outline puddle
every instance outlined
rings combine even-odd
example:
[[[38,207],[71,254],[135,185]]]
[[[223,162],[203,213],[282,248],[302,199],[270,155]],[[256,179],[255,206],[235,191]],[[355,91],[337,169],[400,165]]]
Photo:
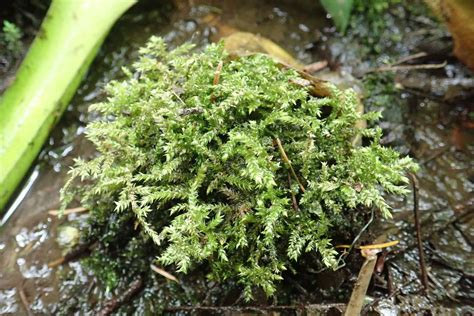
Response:
[[[200,49],[220,35],[229,27],[260,34],[275,41],[305,64],[328,58],[332,68],[352,73],[354,77],[388,57],[384,55],[372,61],[362,61],[357,53],[357,43],[345,42],[335,34],[316,1],[241,1],[194,1],[191,7],[186,1],[177,1],[176,11],[167,3],[146,2],[134,8],[118,22],[93,64],[86,78],[42,152],[22,198],[2,228],[0,238],[0,314],[25,314],[25,303],[34,314],[70,314],[82,310],[97,313],[97,305],[114,294],[102,290],[93,275],[76,260],[55,268],[48,268],[48,264],[65,253],[56,241],[61,227],[70,225],[79,230],[86,229],[87,214],[71,214],[61,220],[46,212],[58,207],[58,193],[63,184],[74,157],[94,155],[94,150],[84,138],[84,126],[97,117],[87,112],[88,106],[103,99],[102,87],[110,80],[121,77],[120,68],[136,58],[138,49],[152,35],[161,35],[172,48],[190,39]],[[469,116],[473,109],[471,89],[474,81],[471,74],[451,57],[445,70],[398,73],[393,79],[399,86],[390,96],[390,102],[383,104],[384,118],[381,125],[385,133],[384,142],[419,160],[420,212],[427,265],[429,269],[430,295],[422,296],[419,278],[418,256],[413,219],[413,199],[411,195],[404,199],[389,199],[394,209],[394,220],[379,221],[372,229],[374,236],[379,232],[390,232],[390,239],[400,239],[400,245],[387,255],[386,262],[390,272],[391,286],[383,276],[375,280],[368,293],[373,299],[373,311],[378,314],[393,315],[437,308],[441,312],[466,313],[474,300],[474,260],[472,248],[474,233],[474,216],[472,210],[474,136]],[[168,284],[162,288],[146,288],[131,305],[122,308],[121,312],[158,313],[150,302],[157,297],[170,304],[232,304],[239,300],[238,295],[230,290],[224,293],[201,278],[191,275],[181,287]],[[342,270],[337,274],[307,274],[314,281],[290,286],[292,291],[281,299],[291,303],[297,297],[302,302],[346,302],[354,281],[348,271]],[[391,54],[407,55],[423,40],[407,33],[404,45],[391,48]],[[375,95],[366,100],[367,104],[378,104],[381,100]],[[320,291],[314,291],[315,282],[324,285]],[[415,27],[415,21],[407,29]]]

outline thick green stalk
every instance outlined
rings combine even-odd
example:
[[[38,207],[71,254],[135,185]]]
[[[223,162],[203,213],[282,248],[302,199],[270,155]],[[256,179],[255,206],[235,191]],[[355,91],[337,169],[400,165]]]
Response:
[[[40,30],[16,76],[16,80],[0,99],[0,213],[38,154],[51,129],[61,116],[93,59],[104,38],[114,23],[137,0],[53,0],[50,8],[43,22]]]

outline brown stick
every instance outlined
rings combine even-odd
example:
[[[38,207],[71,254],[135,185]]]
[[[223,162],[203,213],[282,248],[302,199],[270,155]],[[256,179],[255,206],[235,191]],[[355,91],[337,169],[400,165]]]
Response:
[[[159,274],[168,279],[177,283],[179,283],[178,279],[175,276],[168,272],[160,268],[153,264],[151,264],[150,267],[153,271]]]
[[[384,66],[374,69],[367,71],[366,73],[382,72],[391,71],[409,70],[424,69],[437,69],[445,67],[447,64],[446,60],[445,62],[438,64],[429,64],[409,65],[389,66]]]
[[[418,53],[401,58],[392,64],[392,66],[398,65],[406,62],[409,61],[420,58],[425,57],[428,55],[426,52],[422,52]]]
[[[348,304],[344,315],[349,316],[360,315],[362,310],[367,290],[375,267],[377,260],[377,256],[375,251],[371,249],[367,252],[366,259],[361,268],[356,282],[353,289],[350,300]]]
[[[299,207],[297,202],[296,197],[294,193],[291,188],[292,186],[291,176],[289,172],[288,174],[288,176],[289,188],[291,193],[292,201],[292,205],[295,211],[299,211]]]
[[[76,259],[84,255],[88,254],[93,243],[84,243],[86,244],[81,244],[76,247],[61,257],[48,263],[48,267],[50,268],[54,268],[58,266],[68,262]]]
[[[213,85],[217,85],[219,82],[222,69],[223,65],[223,61],[220,61],[215,72],[213,81]]]
[[[214,86],[218,84],[219,82],[222,69],[223,65],[223,61],[220,61],[218,65],[214,74],[213,84]],[[210,97],[211,104],[212,103],[214,103],[215,99],[215,95],[212,93]]]
[[[316,97],[328,97],[332,96],[334,91],[333,86],[330,82],[320,79],[304,71],[295,68],[285,63],[279,62],[278,64],[279,68],[288,69],[292,69],[298,72],[301,78],[308,80],[312,84],[307,88],[311,94]]]
[[[20,298],[21,301],[26,311],[28,316],[32,316],[33,314],[30,308],[29,303],[27,299],[26,295],[22,287],[18,291]]]
[[[304,66],[303,71],[309,73],[314,73],[319,71],[327,67],[328,63],[327,60],[322,60],[324,61],[320,61],[306,65]]]
[[[100,316],[104,316],[111,315],[115,311],[120,308],[123,304],[129,301],[130,299],[141,291],[143,287],[143,281],[141,276],[134,281],[130,285],[130,286],[127,290],[117,297],[115,297],[107,301],[101,309],[98,314]]]
[[[279,138],[277,137],[275,140],[283,160],[287,165],[288,166],[293,177],[294,177],[298,184],[300,188],[303,193],[305,192],[305,189],[303,185],[296,174],[295,170],[293,168],[292,164],[287,155],[285,151]]]
[[[311,82],[311,86],[309,89],[310,93],[314,96],[319,97],[329,97],[333,96],[333,92],[334,90],[332,84],[327,81],[318,78],[307,73],[303,71],[298,71],[298,74],[303,78],[310,81]]]
[[[48,211],[48,214],[53,216],[66,215],[72,214],[75,213],[87,212],[89,210],[83,207],[78,207],[76,208],[67,209],[62,212],[59,210],[52,210]]]
[[[419,254],[420,276],[420,280],[422,285],[423,285],[425,294],[427,293],[429,288],[427,271],[426,269],[424,253],[423,245],[421,228],[419,216],[419,184],[417,179],[415,175],[411,173],[407,173],[410,179],[413,187],[414,211],[414,217],[417,237],[417,241]]]

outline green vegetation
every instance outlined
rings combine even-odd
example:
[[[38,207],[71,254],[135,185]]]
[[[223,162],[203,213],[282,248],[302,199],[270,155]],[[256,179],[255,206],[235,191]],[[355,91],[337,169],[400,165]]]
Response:
[[[100,256],[92,256],[90,263],[98,269],[109,286],[114,286],[117,273],[137,272],[140,256],[152,252],[161,264],[175,267],[176,271],[186,273],[201,264],[209,266],[209,278],[221,281],[231,279],[243,286],[245,297],[251,300],[254,287],[261,287],[268,296],[274,294],[276,282],[282,279],[282,271],[289,268],[304,252],[317,252],[324,266],[333,268],[337,266],[336,252],[331,241],[332,225],[337,222],[347,222],[351,213],[364,213],[375,207],[383,216],[390,217],[390,209],[382,196],[383,192],[406,194],[404,171],[416,168],[410,158],[400,158],[398,153],[379,144],[381,133],[380,128],[358,129],[355,123],[361,119],[373,121],[380,117],[378,112],[361,115],[356,110],[356,94],[351,90],[341,91],[331,86],[331,97],[322,98],[311,95],[297,71],[283,68],[266,55],[258,54],[244,57],[228,56],[222,44],[209,46],[203,53],[192,53],[190,44],[168,52],[163,41],[155,37],[140,51],[141,55],[131,70],[125,69],[128,80],[110,82],[106,89],[109,96],[106,102],[93,105],[91,110],[100,112],[102,119],[88,125],[88,137],[95,145],[99,154],[91,160],[77,159],[69,181],[62,192],[63,208],[77,197],[83,206],[91,210],[92,231],[100,234]],[[351,142],[358,135],[365,137],[367,146],[354,147]]]
[[[331,0],[320,0],[320,1],[324,8],[331,16],[337,28],[340,32],[344,33],[348,25],[350,18],[351,12],[353,5],[353,0],[341,0],[337,1]]]
[[[401,0],[372,0],[368,1],[362,0],[355,0],[354,3],[353,13],[350,20],[351,35],[359,39],[369,51],[379,54],[383,51],[383,45],[382,40],[392,45],[400,40],[401,38],[391,30],[392,26],[392,18],[386,15],[388,9],[393,5],[401,2]]]
[[[22,51],[22,46],[21,39],[23,35],[21,30],[15,24],[5,20],[3,23],[2,33],[0,33],[0,47],[5,47],[8,52],[13,55],[17,55]]]
[[[328,14],[330,14],[338,31],[344,33],[348,26],[355,30],[359,29],[361,24],[367,26],[371,36],[367,36],[368,39],[375,35],[376,39],[378,39],[386,26],[385,21],[382,17],[384,13],[390,6],[401,2],[401,0],[340,0],[336,1],[332,0],[319,0]],[[374,44],[370,42],[366,44]]]
[[[40,31],[18,71],[14,82],[0,98],[0,163],[2,170],[0,174],[0,213],[38,154],[51,129],[60,117],[83,77],[108,31],[125,10],[134,4],[135,0],[116,1],[112,0],[104,1],[87,0],[81,1],[71,1],[53,0]],[[8,37],[12,46],[19,32],[7,23]]]

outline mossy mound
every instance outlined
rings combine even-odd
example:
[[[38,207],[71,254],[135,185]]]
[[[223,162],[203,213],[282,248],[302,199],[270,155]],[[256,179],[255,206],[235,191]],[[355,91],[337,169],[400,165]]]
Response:
[[[296,70],[284,68],[266,55],[258,54],[243,57],[229,56],[221,44],[208,46],[202,53],[191,53],[191,45],[185,45],[169,52],[161,39],[152,37],[132,71],[125,70],[128,80],[111,82],[107,87],[108,101],[92,106],[91,110],[100,112],[103,119],[88,126],[88,137],[95,145],[99,155],[90,161],[77,160],[63,194],[64,206],[76,197],[90,210],[94,224],[114,220],[116,233],[100,240],[103,247],[114,244],[113,238],[130,232],[135,221],[137,234],[130,243],[120,246],[113,254],[152,240],[157,260],[164,265],[173,265],[177,271],[185,273],[200,263],[208,264],[211,272],[209,277],[220,281],[227,279],[235,280],[245,288],[245,298],[251,299],[253,287],[261,287],[269,296],[274,293],[276,281],[281,280],[282,271],[288,268],[305,252],[318,252],[324,266],[334,268],[338,264],[330,233],[332,224],[350,217],[348,212],[365,212],[374,207],[385,216],[390,216],[389,208],[382,197],[384,191],[396,194],[406,194],[404,171],[415,167],[410,158],[399,158],[398,152],[380,145],[381,130],[377,128],[357,128],[356,122],[363,119],[371,121],[380,117],[376,112],[361,115],[356,111],[357,100],[353,90],[341,91],[332,86],[331,97],[314,97]],[[364,136],[366,146],[356,146],[352,140]],[[82,181],[78,186],[75,179]]]

